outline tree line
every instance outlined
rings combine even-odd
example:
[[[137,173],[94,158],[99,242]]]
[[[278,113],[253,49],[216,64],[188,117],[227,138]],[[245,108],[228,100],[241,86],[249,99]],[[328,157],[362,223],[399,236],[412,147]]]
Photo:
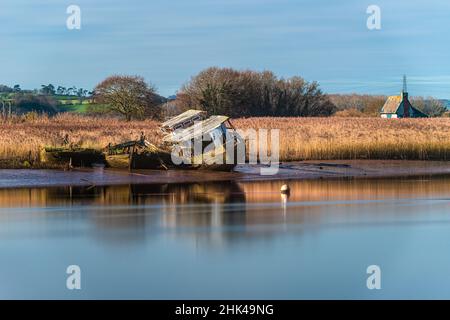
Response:
[[[213,67],[202,71],[183,86],[177,97],[181,109],[200,108],[213,114],[226,114],[232,117],[253,116],[328,116],[334,113],[336,108],[325,94],[321,91],[317,82],[307,82],[302,77],[279,78],[269,71],[259,72],[247,70],[240,71],[229,68],[219,68]]]
[[[57,95],[70,96],[85,97],[92,94],[92,92],[83,88],[77,88],[76,86],[68,87],[60,86],[56,86],[52,84],[43,84],[40,89],[29,90],[25,90],[21,89],[20,85],[17,84],[11,87],[4,85],[0,85],[0,94],[5,93],[26,93],[46,95]]]
[[[40,89],[26,90],[22,89],[18,83],[12,87],[4,85],[0,85],[0,99],[12,101],[15,113],[25,113],[35,111],[52,115],[62,110],[57,106],[61,104],[60,98],[66,99],[64,105],[67,106],[73,104],[72,97],[76,98],[77,101],[80,105],[90,95],[92,95],[92,92],[85,89],[74,86],[68,88],[61,86],[56,87],[52,84],[42,85]]]
[[[158,118],[163,114],[173,115],[189,109],[199,109],[204,110],[211,114],[222,114],[234,117],[269,116],[273,117],[342,116],[369,116],[378,117],[379,113],[387,98],[386,96],[360,95],[355,94],[347,95],[327,95],[322,92],[317,82],[308,82],[297,76],[285,79],[279,78],[273,73],[269,71],[258,72],[249,70],[240,71],[235,69],[212,67],[202,71],[181,87],[174,101],[170,101],[158,95],[154,86],[146,83],[142,77],[116,76],[109,77],[96,86],[93,95],[95,102],[107,105],[106,111],[122,114],[126,119],[148,117]],[[448,111],[441,101],[431,98],[413,97],[412,102],[414,106],[430,116],[441,116]]]
[[[229,68],[212,67],[202,71],[183,85],[172,102],[158,94],[155,86],[147,82],[140,76],[114,75],[102,80],[91,92],[82,88],[55,86],[51,84],[41,86],[40,90],[29,91],[21,90],[19,84],[11,88],[0,85],[0,93],[14,93],[14,98],[18,109],[40,111],[51,113],[57,112],[57,103],[52,97],[56,95],[78,96],[81,102],[88,94],[91,99],[87,112],[93,114],[110,114],[121,115],[127,120],[149,118],[160,118],[171,109],[172,114],[179,113],[188,109],[200,109],[212,114],[222,114],[235,117],[269,116],[273,117],[342,116],[379,116],[379,112],[386,100],[387,96],[349,94],[345,95],[335,94],[327,95],[322,92],[317,82],[309,82],[298,76],[287,78],[280,78],[270,71],[237,70]],[[438,99],[417,97],[412,99],[412,105],[431,116],[440,116],[448,110]]]
[[[348,116],[359,117],[363,117],[370,116],[375,117],[379,116],[379,112],[383,106],[387,99],[387,96],[380,95],[342,94],[329,94],[330,101],[336,106],[337,111],[334,115],[344,117]],[[411,97],[410,101],[412,105],[426,114],[431,117],[439,117],[448,111],[443,102],[432,97]]]
[[[86,89],[82,88],[78,88],[75,86],[69,87],[59,86],[55,87],[52,83],[47,85],[41,85],[40,93],[46,95],[61,95],[70,96],[85,97],[92,94],[92,92],[91,92]]]

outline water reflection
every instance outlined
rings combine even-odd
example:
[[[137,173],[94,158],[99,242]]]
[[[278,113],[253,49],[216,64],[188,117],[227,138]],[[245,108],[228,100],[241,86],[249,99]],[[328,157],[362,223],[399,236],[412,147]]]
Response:
[[[153,184],[121,185],[90,187],[61,187],[37,188],[0,189],[0,208],[29,207],[72,206],[95,205],[109,206],[170,205],[226,203],[255,203],[298,202],[319,201],[392,199],[448,195],[450,188],[449,179],[445,177],[439,178],[425,178],[408,179],[374,179],[334,180],[280,181],[235,182],[229,181],[183,184]],[[291,189],[291,194],[284,199],[279,191],[280,186],[287,182]]]
[[[222,203],[245,202],[245,195],[243,191],[236,182],[222,182],[218,183],[166,184],[160,185],[157,184],[123,185],[91,187],[70,186],[64,187],[6,189],[0,189],[0,208],[23,207],[77,206],[92,205],[115,206],[128,206],[151,205],[155,204],[164,205],[199,203]]]
[[[369,264],[379,264],[389,278],[381,293],[382,297],[406,298],[413,293],[449,298],[441,279],[448,279],[450,260],[446,258],[447,245],[450,241],[450,178],[395,180],[365,180],[226,182],[193,184],[139,185],[92,187],[67,187],[0,190],[0,250],[3,261],[0,265],[0,296],[23,298],[73,298],[73,293],[65,289],[65,268],[70,264],[80,264],[88,277],[88,284],[78,296],[85,298],[144,298],[165,299],[210,298],[274,299],[371,297],[365,286],[366,269]],[[291,191],[289,197],[280,194],[280,185],[290,184]],[[420,291],[410,287],[412,278],[419,281]],[[403,278],[407,269],[411,278]],[[112,290],[111,279],[115,281]]]
[[[212,238],[230,242],[252,239],[268,238],[289,226],[290,228],[304,224],[313,224],[334,222],[349,223],[358,215],[359,220],[362,216],[360,206],[366,202],[371,207],[364,209],[365,214],[372,222],[378,216],[370,216],[370,212],[389,206],[389,200],[410,199],[421,199],[447,197],[450,193],[449,180],[445,178],[437,179],[417,179],[395,180],[334,180],[243,182],[231,182],[149,185],[134,185],[91,187],[62,187],[0,190],[0,208],[10,208],[1,210],[0,220],[17,218],[11,208],[55,208],[51,211],[22,210],[33,215],[43,214],[49,217],[59,212],[58,219],[77,219],[89,223],[96,238],[108,241],[140,241],[162,232],[182,237],[190,237],[208,244]],[[283,183],[289,183],[291,190],[290,196],[279,193],[279,188]],[[396,212],[396,217],[410,214],[410,211],[399,208]],[[359,204],[358,211],[354,211],[355,204]],[[342,214],[328,215],[331,211]]]

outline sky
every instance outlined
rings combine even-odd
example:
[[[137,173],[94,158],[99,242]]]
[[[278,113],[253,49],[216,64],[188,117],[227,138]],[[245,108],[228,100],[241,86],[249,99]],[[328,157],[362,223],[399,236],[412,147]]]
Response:
[[[396,94],[401,90],[403,73],[407,75],[410,95],[433,96],[437,98],[450,98],[450,0],[327,0],[70,0],[0,0],[0,83],[10,85],[19,84],[25,89],[39,88],[43,84],[83,87],[89,89],[111,74],[138,74],[156,86],[160,94],[168,96],[173,94],[194,75],[209,66],[230,67],[238,69],[271,70],[281,77],[301,76],[309,81],[318,81],[323,91],[330,93]],[[381,30],[368,30],[366,22],[369,16],[366,12],[368,5],[378,5],[381,10]],[[69,16],[66,12],[68,5],[77,5],[81,10],[81,29],[69,30],[65,24]]]

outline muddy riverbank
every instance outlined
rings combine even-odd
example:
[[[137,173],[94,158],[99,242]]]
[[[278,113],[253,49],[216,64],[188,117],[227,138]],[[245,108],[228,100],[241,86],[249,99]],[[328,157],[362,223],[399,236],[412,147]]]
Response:
[[[245,181],[323,179],[379,178],[389,178],[415,176],[450,175],[450,161],[406,161],[356,160],[354,161],[310,161],[282,163],[276,175],[260,175],[261,166],[253,166],[245,165],[236,167],[235,172],[217,172],[172,170],[168,171],[150,170],[143,170],[131,172],[99,168],[91,169],[76,169],[68,171],[60,170],[22,170],[6,169],[0,170],[0,188],[36,187],[59,186],[92,186],[138,184],[196,183],[215,181]]]

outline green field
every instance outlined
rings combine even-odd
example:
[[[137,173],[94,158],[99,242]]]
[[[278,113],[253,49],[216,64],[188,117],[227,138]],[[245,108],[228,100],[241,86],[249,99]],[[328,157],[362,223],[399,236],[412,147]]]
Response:
[[[88,111],[88,106],[92,103],[92,99],[88,98],[84,98],[81,104],[79,97],[72,95],[52,95],[51,98],[55,100],[57,104],[56,109],[61,112],[65,112],[84,113]],[[0,93],[0,101],[13,101],[17,93]],[[34,94],[30,92],[27,93],[34,95]]]
[[[87,109],[88,105],[89,107],[89,103],[85,103],[81,104],[77,103],[78,104],[70,104],[63,105],[65,104],[59,105],[57,107],[59,111],[64,112],[84,113],[88,110]]]
[[[92,100],[90,99],[84,99],[80,104],[80,99],[74,96],[57,96],[59,95],[53,97],[58,101],[58,107],[57,107],[59,111],[66,112],[84,113],[87,111],[87,107],[91,104]]]

